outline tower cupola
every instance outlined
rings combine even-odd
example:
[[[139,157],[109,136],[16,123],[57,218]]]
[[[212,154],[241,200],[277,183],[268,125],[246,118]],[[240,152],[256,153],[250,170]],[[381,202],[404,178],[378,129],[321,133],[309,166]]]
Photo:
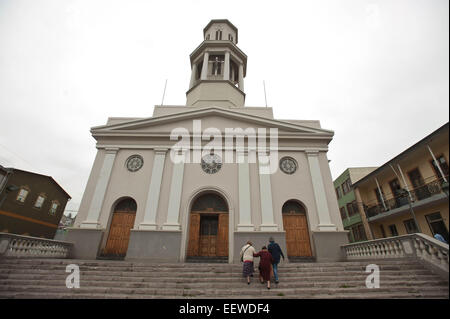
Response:
[[[246,74],[247,56],[237,47],[238,37],[238,30],[231,22],[225,19],[219,20],[211,20],[203,30],[204,40],[190,55],[191,69],[192,70],[190,84],[188,92],[186,93],[188,106],[220,106],[243,107],[245,102],[244,83],[244,78]]]

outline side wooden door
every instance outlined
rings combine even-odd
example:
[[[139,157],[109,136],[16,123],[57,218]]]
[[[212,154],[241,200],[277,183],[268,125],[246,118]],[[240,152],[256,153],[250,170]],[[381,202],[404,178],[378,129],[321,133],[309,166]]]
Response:
[[[283,223],[286,235],[287,256],[309,257],[313,255],[312,254],[307,223],[306,216],[303,214],[283,214]]]
[[[128,248],[129,239],[130,235],[130,230],[133,228],[135,219],[135,213],[127,211],[117,211],[113,213],[109,234],[106,245],[104,250],[104,254],[107,255],[125,256]]]
[[[187,256],[198,256],[199,254],[199,249],[200,221],[200,214],[198,213],[192,213],[191,212],[190,217],[189,238]]]

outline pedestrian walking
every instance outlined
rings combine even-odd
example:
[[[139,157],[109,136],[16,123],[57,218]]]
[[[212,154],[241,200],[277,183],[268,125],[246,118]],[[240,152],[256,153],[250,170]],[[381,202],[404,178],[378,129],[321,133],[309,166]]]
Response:
[[[247,282],[249,286],[250,284],[250,277],[253,276],[254,268],[254,255],[256,252],[255,248],[251,245],[253,245],[251,241],[248,241],[247,244],[242,247],[240,254],[241,262],[243,262],[243,276],[247,278]]]
[[[278,265],[280,261],[281,256],[282,257],[284,261],[285,258],[280,246],[275,242],[273,237],[270,237],[269,240],[268,250],[272,256],[273,260],[273,264],[272,264],[275,281],[276,285],[277,284],[279,283],[278,270]]]
[[[254,257],[260,257],[260,261],[258,269],[259,269],[259,277],[262,284],[264,284],[264,281],[268,282],[267,283],[267,289],[270,289],[270,284],[272,267],[273,259],[266,246],[263,246],[261,251],[257,252],[259,253],[254,254]]]

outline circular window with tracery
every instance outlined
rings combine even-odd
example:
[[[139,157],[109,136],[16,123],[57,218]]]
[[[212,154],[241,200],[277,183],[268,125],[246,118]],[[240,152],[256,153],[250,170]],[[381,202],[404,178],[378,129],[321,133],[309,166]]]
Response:
[[[296,160],[291,157],[284,157],[280,159],[280,161],[279,166],[282,171],[287,174],[294,174],[297,169],[297,165],[298,167]]]
[[[222,160],[220,156],[216,154],[209,154],[202,157],[201,164],[202,170],[206,173],[210,174],[214,174],[218,172],[221,169],[222,165]]]
[[[134,172],[138,171],[143,165],[143,161],[144,163],[142,156],[138,155],[133,155],[129,157],[126,162],[126,166],[129,171]]]

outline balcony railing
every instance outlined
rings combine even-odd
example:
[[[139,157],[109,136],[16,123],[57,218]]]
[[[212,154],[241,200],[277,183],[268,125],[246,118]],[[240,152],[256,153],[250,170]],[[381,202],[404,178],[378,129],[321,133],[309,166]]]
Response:
[[[381,203],[382,204],[377,203],[376,205],[366,206],[365,209],[367,218],[373,217],[388,211],[408,205],[410,200],[413,202],[417,202],[433,196],[439,194],[444,193],[443,186],[443,179],[436,179],[432,181],[414,189],[409,192],[396,197],[384,199],[385,206]],[[411,199],[408,195],[411,194]]]

